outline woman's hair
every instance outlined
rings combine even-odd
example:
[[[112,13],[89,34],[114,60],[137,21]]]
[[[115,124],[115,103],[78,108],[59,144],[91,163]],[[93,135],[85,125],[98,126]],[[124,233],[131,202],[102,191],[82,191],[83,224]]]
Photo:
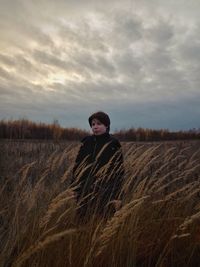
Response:
[[[110,119],[108,115],[109,114],[107,114],[102,111],[97,111],[99,112],[94,113],[90,116],[88,120],[91,128],[92,126],[92,121],[93,119],[97,119],[107,127],[107,132],[111,131],[110,130]]]

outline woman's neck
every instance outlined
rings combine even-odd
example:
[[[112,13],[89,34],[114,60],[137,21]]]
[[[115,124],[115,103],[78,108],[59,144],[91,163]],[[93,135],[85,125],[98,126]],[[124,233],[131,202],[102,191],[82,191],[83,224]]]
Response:
[[[100,140],[110,136],[111,135],[107,132],[105,132],[99,135],[93,135],[96,140]]]

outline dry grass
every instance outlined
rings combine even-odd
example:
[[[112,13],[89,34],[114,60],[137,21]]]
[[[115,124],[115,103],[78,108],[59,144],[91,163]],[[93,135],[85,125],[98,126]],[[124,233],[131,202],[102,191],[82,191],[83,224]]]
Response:
[[[122,143],[124,155],[126,173],[123,188],[125,195],[121,209],[108,219],[93,215],[84,224],[77,220],[76,213],[77,208],[80,203],[76,204],[73,195],[73,187],[69,187],[73,163],[79,147],[79,143],[71,142],[56,143],[50,142],[5,142],[1,141],[0,146],[0,244],[0,266],[5,267],[37,267],[52,267],[105,267],[109,266],[118,267],[141,267],[198,266],[200,257],[200,207],[199,203],[200,189],[200,141],[190,141],[151,143]],[[98,173],[103,175],[105,169]]]

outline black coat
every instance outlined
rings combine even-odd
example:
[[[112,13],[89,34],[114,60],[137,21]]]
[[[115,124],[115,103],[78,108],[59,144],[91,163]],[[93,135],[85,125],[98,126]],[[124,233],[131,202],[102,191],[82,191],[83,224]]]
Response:
[[[73,170],[73,176],[72,185],[75,186],[75,191],[77,196],[77,200],[81,206],[81,210],[84,214],[89,207],[89,210],[94,209],[99,213],[105,212],[105,208],[109,201],[116,199],[120,199],[120,192],[122,187],[124,172],[123,162],[123,158],[121,146],[118,140],[108,133],[105,133],[101,135],[94,135],[88,136],[81,140],[82,144],[77,155],[75,163]]]

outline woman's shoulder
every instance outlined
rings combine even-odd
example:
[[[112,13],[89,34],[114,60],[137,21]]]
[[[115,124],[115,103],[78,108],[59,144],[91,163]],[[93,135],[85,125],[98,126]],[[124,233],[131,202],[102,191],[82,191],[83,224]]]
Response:
[[[113,145],[117,147],[121,147],[121,145],[119,141],[116,137],[111,134],[110,133],[108,140],[107,138],[108,142],[109,142]],[[81,143],[86,144],[84,143],[89,143],[94,141],[94,136],[92,135],[89,135],[85,136],[85,137],[81,139]]]
[[[114,145],[118,147],[121,147],[121,145],[119,141],[115,136],[111,135],[110,136],[110,137],[112,145]]]
[[[90,135],[86,136],[85,137],[81,139],[81,143],[89,142],[92,141],[92,136]]]

